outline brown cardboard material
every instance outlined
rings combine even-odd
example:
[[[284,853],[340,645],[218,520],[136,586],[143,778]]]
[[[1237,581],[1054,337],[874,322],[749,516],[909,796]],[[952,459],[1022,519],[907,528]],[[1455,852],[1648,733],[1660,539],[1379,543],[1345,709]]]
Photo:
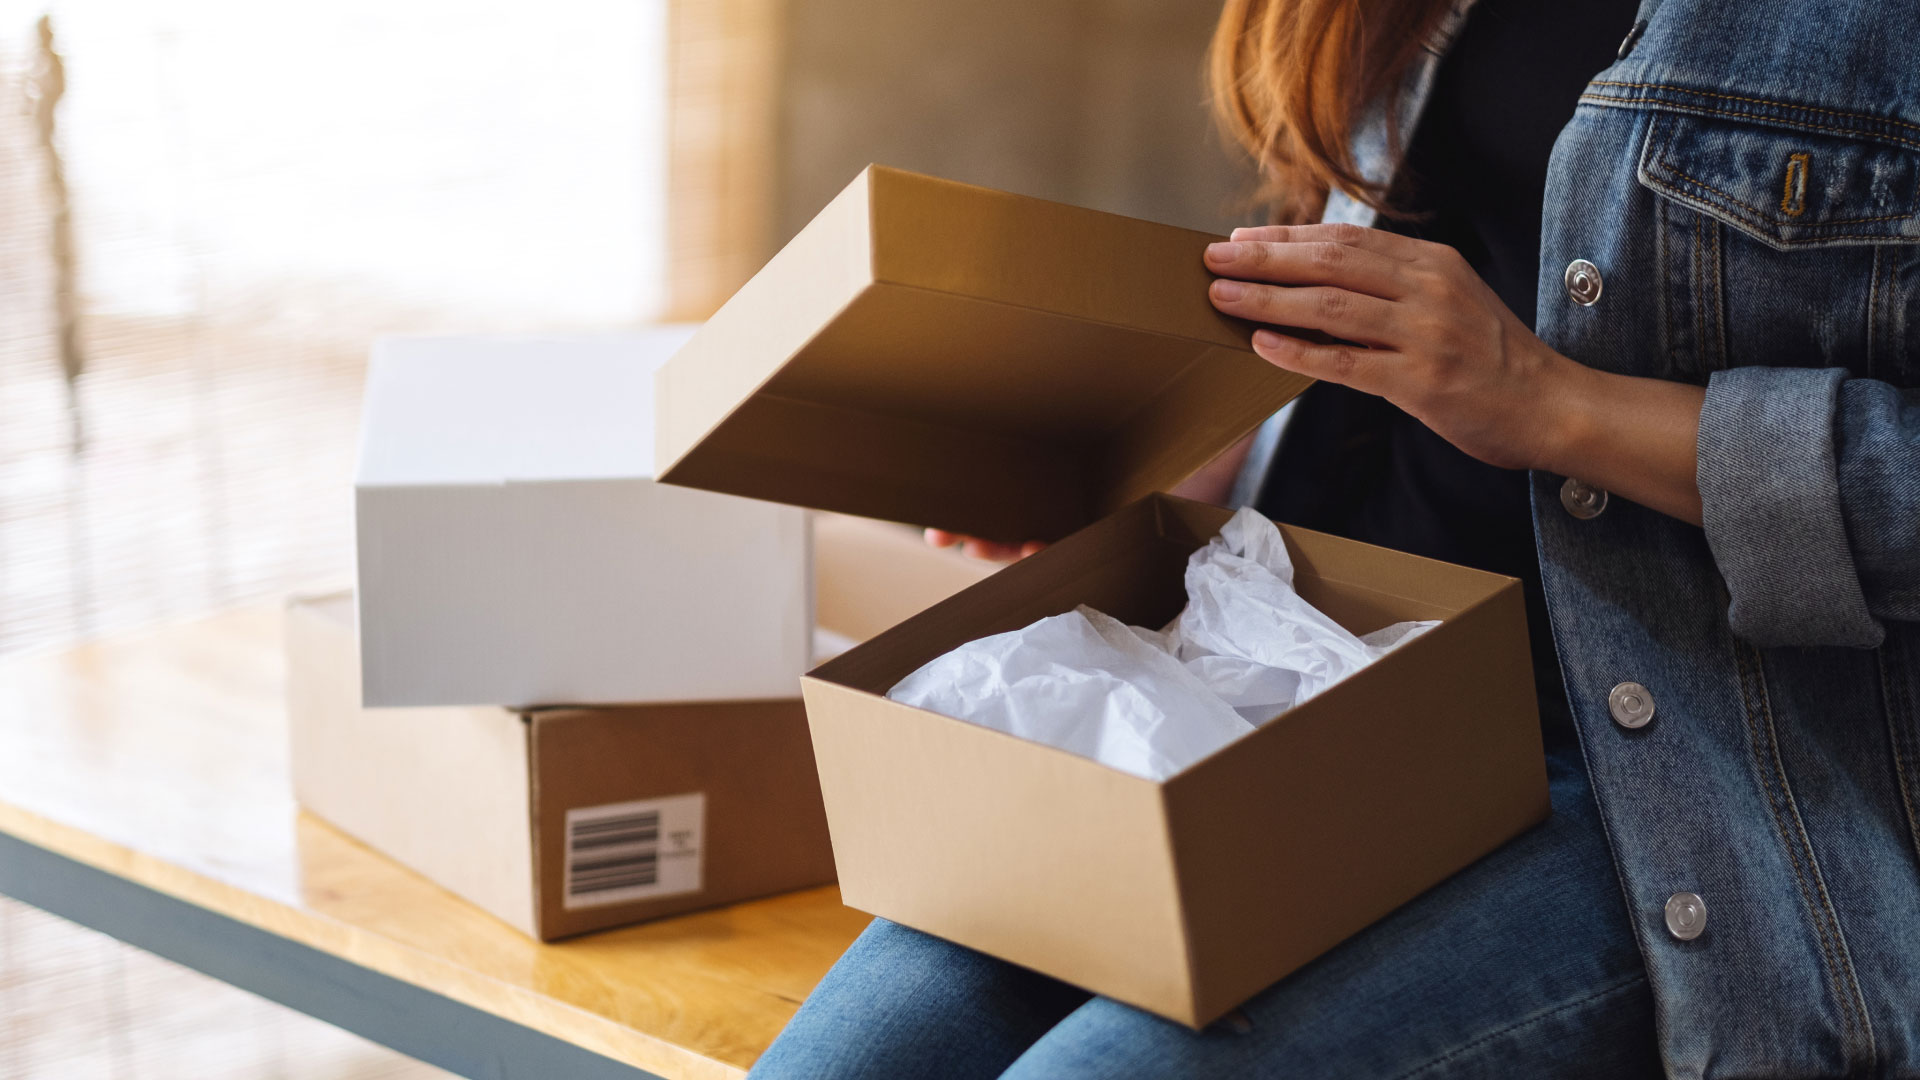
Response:
[[[1228,520],[1225,509],[1154,495],[955,596],[817,669],[803,681],[845,903],[944,937],[1198,1028],[1543,818],[1549,810],[1520,584],[1515,580],[1283,526],[1302,595],[1357,634],[1403,619],[1442,619],[1442,624],[1354,676],[1161,784],[1128,775],[1080,757],[885,699],[887,689],[918,666],[967,641],[1020,627],[1084,603],[1135,624],[1161,626],[1182,607],[1184,561]]]
[[[838,514],[823,513],[814,515],[815,617],[821,627],[855,641],[864,641],[992,574],[1000,565],[968,558],[953,549],[931,549],[918,532],[896,524]]]
[[[488,707],[361,709],[350,592],[292,601],[288,613],[288,689],[295,795],[304,808],[536,938],[548,940],[833,881],[832,859],[803,711],[798,700],[521,711]],[[658,813],[650,840],[643,829],[650,813]],[[568,901],[570,859],[576,900]],[[592,887],[626,882],[626,890]],[[603,846],[608,838],[640,841]]]
[[[1228,520],[1227,511],[1160,494],[1214,458],[1306,385],[1250,353],[1247,327],[1211,310],[1199,234],[873,167],[860,177],[659,370],[655,387],[660,480],[1008,540],[1062,539],[816,668],[802,682],[845,902],[1191,1025],[1205,1024],[1543,818],[1548,802],[1521,587],[1517,581],[1284,526],[1302,596],[1357,634],[1410,618],[1443,624],[1164,783],[884,698],[900,677],[961,644],[1087,604],[1135,625],[1162,626],[1184,605],[1184,562]]]
[[[866,170],[705,325],[656,375],[658,479],[668,482],[1011,541],[1054,540],[1150,493],[1170,489],[1272,414],[1309,382],[1262,361],[1250,350],[1251,325],[1219,315],[1209,303],[1202,253],[1211,235],[877,167]]]

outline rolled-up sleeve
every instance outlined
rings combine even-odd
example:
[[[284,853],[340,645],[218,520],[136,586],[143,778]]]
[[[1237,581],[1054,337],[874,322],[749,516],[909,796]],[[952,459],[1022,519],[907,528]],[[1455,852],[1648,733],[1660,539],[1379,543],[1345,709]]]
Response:
[[[1759,646],[1877,646],[1885,635],[1879,620],[1920,618],[1920,403],[1885,381],[1851,378],[1845,370],[1748,367],[1714,373],[1707,388],[1698,437],[1698,476],[1707,540],[1732,597],[1728,616],[1735,633]]]

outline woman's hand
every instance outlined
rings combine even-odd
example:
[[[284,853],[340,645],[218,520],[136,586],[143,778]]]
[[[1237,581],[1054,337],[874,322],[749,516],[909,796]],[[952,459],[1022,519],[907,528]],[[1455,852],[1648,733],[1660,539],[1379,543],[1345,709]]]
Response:
[[[989,541],[943,530],[929,528],[924,531],[925,540],[931,546],[938,548],[949,548],[957,546],[969,557],[980,560],[1011,563],[1036,553],[1046,546],[1043,542],[1034,541],[1018,544]]]
[[[1701,388],[1597,372],[1557,354],[1518,320],[1453,248],[1358,226],[1330,224],[1237,229],[1229,241],[1208,246],[1205,264],[1221,278],[1211,285],[1211,302],[1222,312],[1261,323],[1323,332],[1341,343],[1315,343],[1266,327],[1253,334],[1255,352],[1281,368],[1385,397],[1474,458],[1502,467],[1539,469],[1574,476],[1688,521],[1701,520],[1694,469]]]
[[[1222,277],[1211,286],[1211,300],[1220,311],[1261,323],[1318,330],[1352,344],[1316,344],[1265,328],[1254,333],[1255,352],[1278,366],[1387,398],[1469,454],[1496,466],[1527,469],[1543,459],[1552,432],[1564,422],[1566,362],[1518,321],[1453,248],[1357,226],[1317,225],[1235,230],[1232,242],[1210,245],[1206,265]]]

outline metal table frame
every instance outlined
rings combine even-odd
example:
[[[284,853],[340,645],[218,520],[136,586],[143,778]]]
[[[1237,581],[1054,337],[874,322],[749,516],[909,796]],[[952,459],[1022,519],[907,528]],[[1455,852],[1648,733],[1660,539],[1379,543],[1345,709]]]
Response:
[[[661,1080],[655,1074],[621,1063],[548,1035],[79,862],[0,832],[0,893],[306,1014],[471,1080]]]

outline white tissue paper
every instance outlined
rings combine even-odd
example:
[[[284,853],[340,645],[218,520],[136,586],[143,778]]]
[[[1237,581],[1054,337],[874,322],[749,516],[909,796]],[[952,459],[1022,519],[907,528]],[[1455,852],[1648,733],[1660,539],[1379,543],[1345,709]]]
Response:
[[[923,666],[891,688],[889,698],[1069,751],[1149,780],[1165,779],[1332,685],[1437,623],[1408,621],[1357,637],[1302,600],[1292,587],[1292,564],[1277,526],[1256,512],[1242,508],[1207,546],[1191,555],[1185,576],[1189,605],[1160,632],[1129,626],[1086,606],[1018,630],[969,642]]]

